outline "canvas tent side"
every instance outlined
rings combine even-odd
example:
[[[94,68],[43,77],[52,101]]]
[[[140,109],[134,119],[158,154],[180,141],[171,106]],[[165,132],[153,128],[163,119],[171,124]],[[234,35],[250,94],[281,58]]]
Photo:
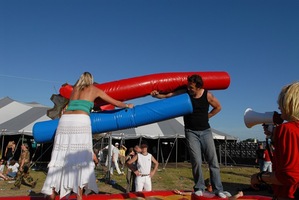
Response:
[[[185,138],[184,128],[183,121],[183,117],[178,117],[176,118],[175,118],[159,122],[133,128],[116,131],[112,132],[112,137],[115,139],[124,140],[140,138],[140,137],[153,139],[164,138]],[[238,138],[212,128],[212,130],[213,138],[219,140],[234,140],[234,141],[238,140]]]
[[[5,137],[10,137],[8,136],[14,137],[18,136],[23,138],[21,141],[23,142],[24,136],[28,136],[32,139],[32,129],[35,123],[40,121],[51,120],[47,115],[47,110],[50,108],[37,103],[24,103],[16,101],[8,97],[0,98],[0,137],[2,137],[1,143],[2,147],[1,150],[1,154],[5,153],[4,152],[5,144]]]
[[[156,141],[156,144],[153,144],[157,149],[156,159],[160,162],[164,163],[164,167],[165,167],[172,153],[175,155],[175,163],[178,159],[178,151],[179,141],[185,142],[185,136],[184,129],[183,116],[175,118],[146,125],[133,128],[116,131],[112,132],[111,137],[115,140],[119,140],[123,143],[127,143],[126,141],[135,139],[139,139],[139,143],[143,139],[151,139]],[[238,138],[222,132],[218,130],[212,128],[213,137],[215,141],[234,141],[234,142],[238,140]],[[162,143],[167,143],[164,141],[168,141],[171,145],[168,149],[164,149]],[[182,150],[184,151],[179,151],[186,154],[186,149]]]

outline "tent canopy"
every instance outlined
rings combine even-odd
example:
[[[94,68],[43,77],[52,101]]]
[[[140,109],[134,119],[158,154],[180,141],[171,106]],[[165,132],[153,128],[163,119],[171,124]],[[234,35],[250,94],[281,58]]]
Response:
[[[22,103],[14,100],[8,97],[0,99],[0,128],[1,134],[10,135],[14,135],[21,134],[28,135],[32,136],[32,129],[35,123],[41,121],[51,120],[47,115],[47,110],[51,108],[34,102],[32,103]],[[185,138],[183,121],[183,117],[179,117],[171,119],[134,128],[116,131],[111,134],[114,139],[134,139],[142,137],[147,138],[155,139],[160,138]],[[214,139],[223,140],[237,140],[238,138],[214,129],[212,129]]]
[[[162,138],[185,138],[183,119],[183,117],[179,117],[175,118],[159,122],[146,125],[134,128],[126,129],[112,132],[112,137],[115,139],[122,139],[124,140],[140,138],[141,137],[153,139]],[[223,140],[234,140],[234,141],[238,140],[238,138],[222,132],[212,128],[213,137],[214,139]]]
[[[32,129],[35,123],[41,121],[51,120],[47,115],[47,110],[50,108],[43,105],[34,102],[30,103],[24,103],[16,101],[8,97],[0,98],[0,133],[7,135],[15,135],[22,134],[32,136]]]

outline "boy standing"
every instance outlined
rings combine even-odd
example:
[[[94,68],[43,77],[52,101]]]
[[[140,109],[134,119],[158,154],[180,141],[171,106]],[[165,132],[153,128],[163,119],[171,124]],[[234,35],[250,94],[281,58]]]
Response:
[[[135,182],[135,186],[136,192],[145,191],[151,191],[152,189],[152,184],[151,179],[157,171],[159,163],[157,161],[147,150],[148,150],[148,145],[144,140],[141,144],[141,153],[137,153],[133,158],[127,161],[128,168],[132,170],[136,175]],[[133,163],[137,161],[137,171],[135,167],[134,169]],[[154,163],[154,167],[152,171],[152,163]]]

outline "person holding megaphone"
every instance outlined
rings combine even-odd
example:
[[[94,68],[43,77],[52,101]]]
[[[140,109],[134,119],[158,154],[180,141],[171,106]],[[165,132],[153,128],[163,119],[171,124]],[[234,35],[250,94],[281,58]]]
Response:
[[[294,83],[290,84],[283,87],[278,97],[278,105],[281,112],[280,118],[286,121],[285,123],[279,124],[276,127],[273,134],[273,141],[275,150],[273,157],[273,172],[262,172],[251,175],[251,185],[254,189],[261,183],[266,183],[272,185],[273,190],[274,194],[274,199],[280,200],[291,199],[299,199],[299,158],[298,160],[299,152],[299,81]]]

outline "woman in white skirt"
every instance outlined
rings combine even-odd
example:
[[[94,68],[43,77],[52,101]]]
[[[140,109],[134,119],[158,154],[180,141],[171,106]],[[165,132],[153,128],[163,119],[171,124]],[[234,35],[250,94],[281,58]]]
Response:
[[[67,108],[60,118],[56,133],[50,162],[48,165],[48,173],[41,192],[48,195],[48,199],[54,199],[60,192],[60,199],[72,192],[77,193],[77,200],[82,199],[83,187],[87,192],[92,191],[98,194],[98,189],[94,172],[93,152],[91,123],[89,115],[92,108],[93,108],[95,99],[100,98],[108,103],[121,108],[132,108],[134,104],[126,104],[120,101],[114,99],[109,96],[102,90],[93,85],[94,81],[92,75],[88,72],[84,72],[74,86],[72,94]]]

